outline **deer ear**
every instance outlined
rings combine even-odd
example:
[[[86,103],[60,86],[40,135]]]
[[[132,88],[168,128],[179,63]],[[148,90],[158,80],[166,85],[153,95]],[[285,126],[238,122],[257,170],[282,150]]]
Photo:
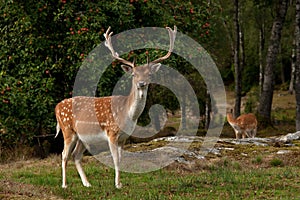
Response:
[[[123,70],[124,71],[127,73],[132,74],[132,67],[127,65],[121,65],[121,67]]]
[[[158,64],[154,64],[150,65],[150,72],[153,73],[157,72],[159,69],[161,65],[161,63],[156,63]]]

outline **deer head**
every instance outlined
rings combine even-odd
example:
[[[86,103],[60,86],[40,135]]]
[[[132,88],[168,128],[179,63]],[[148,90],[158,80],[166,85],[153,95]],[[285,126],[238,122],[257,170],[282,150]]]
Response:
[[[106,47],[111,51],[113,58],[114,58],[123,63],[125,65],[121,65],[122,69],[133,77],[132,80],[132,89],[137,92],[136,98],[140,98],[141,99],[146,97],[148,86],[150,82],[150,76],[154,73],[158,71],[161,65],[160,62],[170,57],[171,54],[173,50],[177,31],[177,27],[175,25],[173,31],[170,27],[165,28],[169,31],[170,44],[168,52],[166,55],[153,61],[149,62],[149,58],[147,58],[147,63],[143,65],[137,66],[136,67],[135,60],[131,62],[119,57],[118,53],[116,52],[115,51],[112,45],[111,38],[113,32],[110,32],[110,26],[104,35],[105,39],[106,39],[105,44]]]
[[[146,97],[148,86],[150,82],[150,78],[152,74],[158,71],[161,65],[160,63],[147,63],[147,64],[136,67],[132,67],[127,65],[121,65],[121,66],[124,71],[132,76],[132,86],[134,91],[137,91],[137,95],[136,98],[140,98],[141,99]]]

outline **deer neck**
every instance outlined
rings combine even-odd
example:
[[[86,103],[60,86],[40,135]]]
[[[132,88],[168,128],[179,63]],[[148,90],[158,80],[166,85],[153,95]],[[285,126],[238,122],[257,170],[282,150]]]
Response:
[[[147,93],[147,85],[146,87],[142,89],[138,89],[134,86],[133,86],[129,95],[128,98],[127,104],[129,109],[128,112],[128,116],[132,121],[136,121],[143,111],[146,103]]]
[[[232,113],[227,113],[227,120],[230,124],[235,123],[236,120],[234,118]]]

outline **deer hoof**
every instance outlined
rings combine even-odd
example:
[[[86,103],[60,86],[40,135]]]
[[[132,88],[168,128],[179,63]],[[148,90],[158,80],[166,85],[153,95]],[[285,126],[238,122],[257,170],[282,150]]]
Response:
[[[123,188],[122,187],[122,184],[120,183],[118,184],[116,184],[116,188],[119,189]]]
[[[88,182],[83,185],[86,187],[91,187],[92,185]]]

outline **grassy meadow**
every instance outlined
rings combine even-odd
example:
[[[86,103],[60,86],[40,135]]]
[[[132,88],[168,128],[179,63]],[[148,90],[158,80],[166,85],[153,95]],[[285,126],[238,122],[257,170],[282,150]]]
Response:
[[[29,158],[20,156],[22,152],[14,162],[1,162],[0,167],[0,199],[73,199],[113,199],[120,200],[175,199],[223,199],[284,199],[282,200],[300,199],[300,141],[294,141],[294,146],[286,146],[281,144],[268,146],[238,145],[217,142],[216,147],[223,147],[220,155],[209,153],[204,160],[192,160],[187,164],[175,162],[167,167],[154,172],[136,174],[121,172],[122,189],[115,189],[114,184],[114,170],[102,164],[92,156],[84,156],[83,161],[83,166],[92,187],[88,188],[83,187],[72,160],[70,161],[67,170],[67,178],[68,188],[61,189],[61,155],[52,155],[44,159]],[[258,137],[266,137],[286,134],[294,131],[294,107],[292,95],[280,95],[276,92],[274,96],[274,119],[276,123],[273,127],[258,131]],[[233,131],[229,125],[225,124],[221,137],[234,137]],[[139,144],[139,151],[143,148],[151,148],[154,142]],[[202,144],[194,142],[191,146],[191,150],[198,150]],[[157,143],[153,148],[165,145]],[[285,150],[285,154],[279,154],[279,150]]]
[[[249,146],[249,149],[243,145],[236,145],[234,151],[230,150],[224,150],[222,157],[211,154],[209,154],[207,160],[196,160],[189,165],[180,164],[176,162],[165,168],[157,171],[139,174],[121,172],[122,189],[116,189],[114,186],[114,170],[102,164],[97,160],[90,156],[84,156],[83,163],[88,178],[92,185],[91,189],[82,186],[81,181],[78,175],[73,162],[71,160],[67,169],[67,175],[68,189],[61,189],[61,179],[60,156],[53,155],[43,160],[35,160],[21,161],[1,165],[0,174],[0,199],[300,199],[300,144],[285,149],[291,151],[284,155],[277,155],[278,148],[274,147],[259,147]]]

